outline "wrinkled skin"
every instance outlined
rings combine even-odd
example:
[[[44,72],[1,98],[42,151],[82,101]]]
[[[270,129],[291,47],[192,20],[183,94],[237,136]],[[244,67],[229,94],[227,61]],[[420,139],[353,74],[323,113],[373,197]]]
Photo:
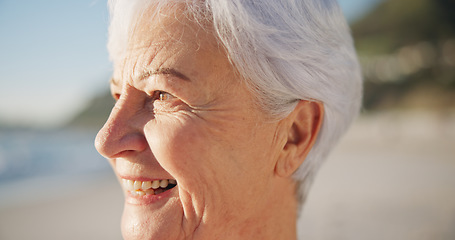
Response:
[[[257,101],[230,64],[225,53],[211,34],[186,18],[177,20],[173,17],[161,16],[159,21],[151,21],[146,15],[139,23],[132,36],[125,59],[116,61],[111,90],[117,101],[108,120],[97,136],[96,145],[99,152],[109,160],[118,178],[176,179],[178,183],[167,196],[149,204],[138,204],[126,198],[122,220],[122,234],[125,239],[152,239],[156,240],[191,239],[295,239],[295,216],[296,202],[294,196],[295,185],[288,174],[277,174],[278,162],[289,156],[282,152],[288,140],[288,130],[292,124],[292,118],[274,122],[256,105]],[[152,74],[142,74],[152,69]],[[157,69],[168,69],[163,72]]]

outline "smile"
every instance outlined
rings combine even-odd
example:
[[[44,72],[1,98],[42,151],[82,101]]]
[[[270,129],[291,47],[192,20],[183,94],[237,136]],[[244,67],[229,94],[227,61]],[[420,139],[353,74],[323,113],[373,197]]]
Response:
[[[122,179],[122,184],[125,190],[129,192],[131,195],[141,197],[141,196],[152,195],[158,195],[171,189],[175,187],[177,184],[176,180],[172,179],[168,179],[149,181],[137,181],[125,179]]]

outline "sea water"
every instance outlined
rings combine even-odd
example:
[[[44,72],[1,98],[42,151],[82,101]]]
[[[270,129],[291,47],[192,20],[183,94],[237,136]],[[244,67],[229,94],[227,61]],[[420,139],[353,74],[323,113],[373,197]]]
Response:
[[[32,202],[38,199],[43,200],[74,191],[94,180],[107,175],[112,174],[109,165],[106,160],[98,154],[94,146],[95,131],[83,130],[51,130],[47,131],[25,130],[0,130],[0,207],[10,204],[27,201]]]

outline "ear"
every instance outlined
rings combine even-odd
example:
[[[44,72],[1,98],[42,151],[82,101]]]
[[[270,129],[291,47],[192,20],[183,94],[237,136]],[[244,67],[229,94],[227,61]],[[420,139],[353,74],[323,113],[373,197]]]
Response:
[[[313,101],[301,100],[297,105],[294,110],[289,116],[284,119],[283,124],[285,124],[283,131],[287,131],[287,138],[286,142],[281,150],[280,156],[277,160],[275,168],[276,174],[282,177],[288,177],[292,175],[303,162],[316,141],[318,135],[323,121],[324,107],[322,103]]]

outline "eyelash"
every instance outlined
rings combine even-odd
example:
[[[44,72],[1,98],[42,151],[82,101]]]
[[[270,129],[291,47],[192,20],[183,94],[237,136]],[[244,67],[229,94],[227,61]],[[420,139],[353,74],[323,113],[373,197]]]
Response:
[[[157,96],[156,100],[165,101],[175,98],[176,97],[171,94],[163,91],[159,91],[157,92]]]
[[[171,94],[163,91],[156,91],[152,96],[153,99],[156,100],[163,101],[167,101],[176,97]],[[121,94],[115,93],[117,94],[113,94],[113,97],[115,101],[119,101],[117,100],[120,99]]]
[[[118,101],[120,98],[120,94],[116,93],[111,96],[113,97],[115,101]]]

